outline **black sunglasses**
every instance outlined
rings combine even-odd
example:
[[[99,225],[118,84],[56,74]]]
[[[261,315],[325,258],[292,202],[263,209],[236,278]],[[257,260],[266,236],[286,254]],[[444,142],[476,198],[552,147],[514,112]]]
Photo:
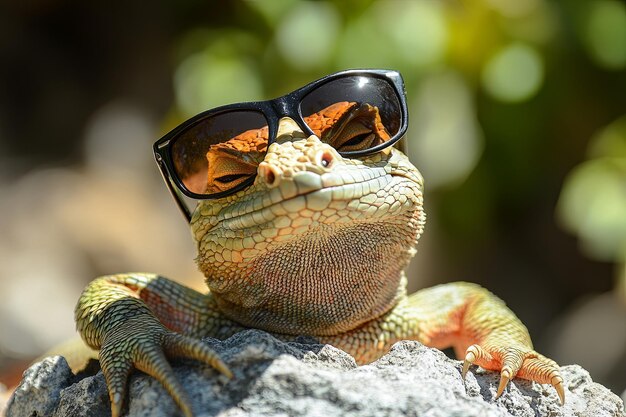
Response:
[[[314,135],[335,148],[341,156],[356,158],[372,154],[397,143],[406,133],[408,122],[405,90],[401,75],[395,70],[346,70],[326,76],[286,95],[272,100],[232,104],[205,111],[184,122],[156,142],[153,147],[155,157],[167,186],[187,220],[191,220],[191,211],[182,196],[197,200],[222,198],[242,190],[254,183],[258,164],[262,161],[269,146],[275,141],[280,117],[290,117],[308,135]]]

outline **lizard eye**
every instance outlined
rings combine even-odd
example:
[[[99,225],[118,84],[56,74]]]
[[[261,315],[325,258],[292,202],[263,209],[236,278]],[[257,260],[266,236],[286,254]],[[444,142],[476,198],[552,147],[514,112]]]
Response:
[[[206,192],[213,193],[226,191],[235,187],[256,174],[258,163],[246,161],[245,154],[238,154],[230,152],[229,150],[216,148],[218,149],[212,149],[207,153],[208,167],[208,174],[206,179]]]
[[[366,103],[361,105],[354,103],[344,103],[341,114],[337,115],[337,111],[334,112],[335,117],[331,123],[327,123],[326,129],[320,131],[321,139],[325,142],[331,145],[340,152],[360,151],[372,148],[390,139],[389,135],[381,122],[378,108],[370,105]],[[324,110],[319,114],[324,115]]]
[[[382,142],[377,137],[371,128],[367,125],[366,120],[351,120],[347,125],[342,128],[329,143],[339,151],[356,151],[373,147]]]
[[[247,178],[250,174],[231,174],[229,175],[225,175],[215,178],[214,181],[221,182],[219,183],[225,184],[233,182],[243,178]]]

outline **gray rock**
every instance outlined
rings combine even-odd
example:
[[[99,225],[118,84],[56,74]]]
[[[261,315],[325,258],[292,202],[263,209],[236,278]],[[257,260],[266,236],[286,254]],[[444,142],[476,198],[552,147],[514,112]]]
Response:
[[[57,356],[47,358],[42,361],[35,364],[25,371],[22,381],[11,397],[7,406],[7,416],[15,415],[36,416],[47,416],[52,414],[56,409],[61,397],[61,390],[71,384],[74,378],[72,372],[64,358]]]
[[[209,368],[187,360],[175,362],[175,371],[188,392],[198,417],[283,416],[377,416],[482,417],[527,416],[626,417],[623,400],[602,386],[593,382],[588,373],[577,365],[562,367],[566,390],[566,405],[560,407],[556,393],[552,387],[518,379],[513,380],[502,398],[494,399],[499,377],[496,373],[473,368],[464,382],[460,377],[461,363],[448,358],[441,352],[410,341],[397,343],[388,354],[372,364],[358,367],[351,356],[331,346],[311,343],[303,338],[293,342],[283,342],[262,331],[248,330],[223,341],[211,339],[206,340],[222,357],[236,376],[230,381]],[[7,417],[57,416],[110,416],[104,379],[100,371],[95,376],[72,377],[63,358],[57,357],[48,359],[31,367],[9,403]],[[128,416],[178,416],[180,412],[163,388],[155,380],[140,373],[134,373],[129,386]]]

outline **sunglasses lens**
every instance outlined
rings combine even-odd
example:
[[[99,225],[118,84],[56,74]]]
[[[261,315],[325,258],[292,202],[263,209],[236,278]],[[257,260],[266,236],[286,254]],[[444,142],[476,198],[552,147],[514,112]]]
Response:
[[[171,147],[171,155],[176,175],[189,191],[203,195],[210,195],[233,190],[239,185],[254,177],[259,163],[267,150],[268,122],[262,113],[247,110],[245,111],[231,111],[207,117],[180,133],[175,139]]]
[[[402,125],[402,113],[400,100],[394,87],[388,80],[365,75],[357,75],[343,77],[324,84],[307,94],[300,103],[300,111],[305,121],[312,131],[323,141],[330,144],[342,153],[353,153],[366,151],[388,141],[397,134]]]

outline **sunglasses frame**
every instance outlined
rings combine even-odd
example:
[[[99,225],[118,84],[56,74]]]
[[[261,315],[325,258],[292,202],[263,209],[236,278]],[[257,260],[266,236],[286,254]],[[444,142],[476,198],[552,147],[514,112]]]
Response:
[[[309,135],[315,135],[306,123],[301,112],[301,102],[308,94],[325,84],[343,78],[362,76],[386,80],[393,87],[400,105],[401,117],[400,126],[396,134],[387,141],[367,150],[357,151],[340,152],[341,156],[355,158],[370,155],[395,144],[400,150],[405,151],[405,140],[400,141],[406,133],[408,126],[408,113],[406,101],[406,93],[402,77],[399,72],[393,70],[375,69],[352,69],[331,74],[310,83],[292,92],[277,98],[269,100],[230,104],[207,110],[196,115],[182,123],[153,144],[153,149],[155,158],[165,182],[169,190],[187,221],[191,222],[192,212],[184,201],[184,196],[197,200],[212,199],[218,199],[235,193],[250,186],[254,182],[256,175],[251,177],[232,189],[209,195],[198,194],[188,190],[176,173],[171,154],[171,147],[181,134],[205,120],[214,116],[232,111],[248,111],[260,113],[266,120],[268,124],[268,146],[275,142],[279,121],[282,117],[288,117],[294,120],[303,132]]]

